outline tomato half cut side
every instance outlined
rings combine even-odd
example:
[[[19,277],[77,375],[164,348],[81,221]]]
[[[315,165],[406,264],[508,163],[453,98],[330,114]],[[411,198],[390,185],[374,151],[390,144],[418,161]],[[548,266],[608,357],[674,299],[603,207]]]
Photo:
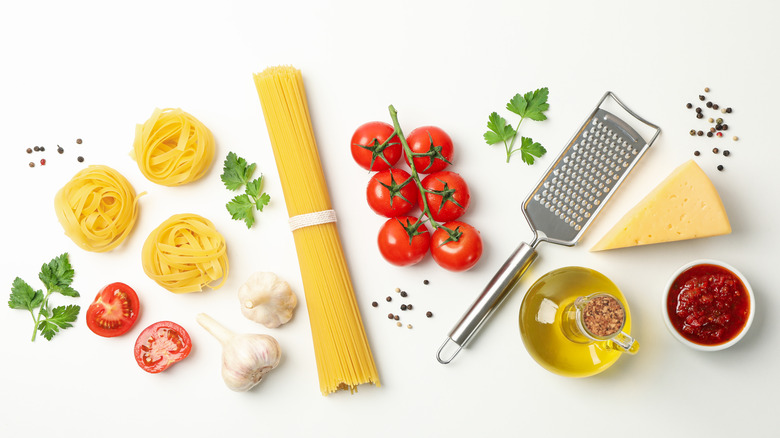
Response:
[[[192,343],[188,333],[182,326],[170,321],[161,321],[151,325],[143,330],[136,341],[134,349],[134,356],[139,366],[145,371],[152,373],[159,373],[187,357],[191,351]]]
[[[129,285],[119,282],[106,285],[97,295],[87,310],[86,316],[88,328],[96,334],[103,337],[113,337],[127,333],[135,323],[139,315],[140,305],[136,292]]]

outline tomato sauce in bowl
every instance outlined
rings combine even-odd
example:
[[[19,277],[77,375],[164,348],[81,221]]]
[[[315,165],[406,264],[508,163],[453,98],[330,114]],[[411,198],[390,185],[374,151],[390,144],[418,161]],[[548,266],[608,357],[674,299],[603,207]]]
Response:
[[[665,314],[667,322],[679,336],[702,349],[722,349],[710,347],[726,347],[736,342],[748,327],[752,319],[752,293],[743,277],[727,265],[714,261],[703,261],[690,264],[680,269],[667,288],[665,307]]]

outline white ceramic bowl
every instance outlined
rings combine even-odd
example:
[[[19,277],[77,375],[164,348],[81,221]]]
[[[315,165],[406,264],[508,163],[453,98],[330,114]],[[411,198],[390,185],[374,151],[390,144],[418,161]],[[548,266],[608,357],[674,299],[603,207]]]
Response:
[[[667,283],[663,293],[661,306],[664,321],[671,334],[680,342],[694,349],[702,351],[717,351],[725,349],[735,344],[746,334],[752,323],[755,313],[755,302],[753,290],[745,277],[735,268],[723,262],[709,259],[700,259],[688,263],[682,266],[672,275]],[[671,288],[676,279],[685,271],[697,265],[715,265],[724,268],[732,273],[740,279],[748,293],[750,310],[747,321],[739,333],[727,342],[721,344],[709,345],[704,345],[693,342],[685,338],[673,325],[668,313],[667,304],[668,296]]]

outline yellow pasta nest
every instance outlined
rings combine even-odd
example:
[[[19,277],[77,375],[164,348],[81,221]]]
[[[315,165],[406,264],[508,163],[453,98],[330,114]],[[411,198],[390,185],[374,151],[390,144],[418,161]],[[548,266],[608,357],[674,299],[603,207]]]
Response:
[[[209,129],[193,116],[180,109],[155,109],[151,117],[143,124],[137,125],[132,155],[146,178],[155,183],[166,186],[177,186],[197,180],[207,172],[215,156],[215,144],[213,136]]]
[[[87,251],[104,252],[114,249],[127,237],[134,225],[138,214],[136,193],[125,177],[110,167],[102,165],[91,165],[77,173],[55,196],[55,208],[57,216],[67,235],[79,246]]]
[[[146,274],[165,289],[175,293],[188,293],[202,290],[205,285],[216,290],[223,285],[227,277],[229,268],[224,237],[216,230],[212,222],[196,214],[178,214],[167,219],[151,233],[145,242],[142,251],[142,265]],[[213,284],[221,279],[220,283],[215,286]]]

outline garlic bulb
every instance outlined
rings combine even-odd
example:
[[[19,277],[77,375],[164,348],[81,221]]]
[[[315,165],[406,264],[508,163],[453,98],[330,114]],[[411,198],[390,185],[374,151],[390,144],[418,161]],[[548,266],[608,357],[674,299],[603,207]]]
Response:
[[[269,328],[275,328],[289,321],[297,304],[297,298],[287,282],[277,277],[274,273],[266,272],[256,272],[239,288],[238,293],[242,314],[247,318],[262,324]]]
[[[222,358],[222,376],[225,383],[232,391],[247,391],[259,383],[267,373],[279,365],[281,357],[281,350],[277,341],[271,336],[259,334],[236,334],[223,326],[206,314],[200,313],[196,318],[197,322],[211,334],[219,340],[223,347]]]

